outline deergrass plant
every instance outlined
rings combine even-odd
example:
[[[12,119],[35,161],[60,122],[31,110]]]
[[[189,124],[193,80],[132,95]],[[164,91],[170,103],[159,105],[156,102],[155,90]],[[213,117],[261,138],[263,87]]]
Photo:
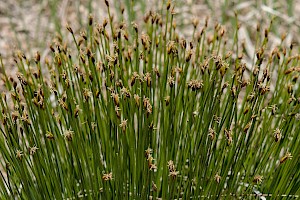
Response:
[[[51,47],[52,57],[42,62],[38,52],[32,62],[21,52],[17,52],[15,62],[19,70],[15,78],[8,76],[2,63],[2,79],[7,87],[1,98],[1,134],[0,141],[1,169],[0,195],[2,199],[152,199],[245,198],[254,199],[260,196],[269,196],[273,199],[295,197],[300,194],[300,141],[298,137],[300,126],[299,56],[292,53],[293,45],[287,47],[283,46],[284,34],[280,46],[270,50],[268,44],[270,26],[263,31],[257,27],[257,51],[250,66],[245,64],[243,56],[244,50],[237,33],[240,25],[236,16],[234,35],[227,35],[224,27],[218,23],[211,30],[206,19],[204,26],[200,28],[198,19],[192,21],[194,32],[192,38],[185,40],[176,28],[174,6],[168,2],[160,13],[150,12],[146,14],[143,24],[116,22],[109,11],[110,5],[106,2],[109,17],[99,24],[90,16],[88,29],[77,35],[68,24],[67,29],[73,37],[73,44],[58,36]]]

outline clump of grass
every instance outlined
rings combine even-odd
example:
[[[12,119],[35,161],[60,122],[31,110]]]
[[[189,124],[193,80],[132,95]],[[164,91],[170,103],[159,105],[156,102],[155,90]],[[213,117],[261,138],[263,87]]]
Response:
[[[299,195],[300,178],[299,165],[300,147],[297,133],[300,129],[299,69],[298,64],[299,56],[291,53],[293,46],[287,48],[283,46],[268,50],[268,38],[270,27],[261,35],[258,28],[256,54],[251,65],[246,65],[243,56],[244,50],[237,33],[240,26],[236,18],[235,34],[227,36],[224,26],[217,23],[211,31],[206,20],[204,27],[200,27],[196,19],[192,24],[195,33],[189,40],[179,37],[180,32],[176,28],[174,6],[168,2],[161,13],[149,12],[144,19],[144,24],[139,26],[135,23],[115,22],[110,14],[100,25],[90,16],[88,29],[78,36],[68,24],[67,29],[73,37],[73,45],[59,37],[51,47],[52,57],[42,62],[38,52],[32,62],[21,52],[16,53],[15,62],[19,69],[17,78],[8,76],[4,69],[2,78],[8,90],[1,95],[1,133],[0,142],[2,166],[0,188],[2,198],[43,199],[75,199],[79,198],[116,199],[161,199],[217,198],[230,199],[234,196],[240,198],[253,198],[264,195],[270,195],[275,198],[285,195],[292,196]],[[226,43],[229,36],[234,43]]]

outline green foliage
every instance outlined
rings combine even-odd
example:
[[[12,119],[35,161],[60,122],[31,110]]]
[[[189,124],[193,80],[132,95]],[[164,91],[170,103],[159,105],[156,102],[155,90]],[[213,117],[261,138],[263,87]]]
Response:
[[[174,8],[169,2],[161,13],[150,12],[146,15],[144,24],[139,26],[135,23],[113,22],[107,2],[109,16],[99,25],[90,16],[88,29],[77,36],[70,26],[66,26],[75,41],[68,45],[64,38],[58,38],[50,47],[53,55],[43,63],[38,52],[32,63],[21,51],[16,54],[15,61],[18,68],[17,78],[9,77],[3,71],[3,78],[7,91],[2,94],[1,105],[1,122],[0,152],[2,165],[0,188],[2,198],[41,199],[69,199],[73,198],[102,199],[165,199],[214,198],[231,199],[235,196],[245,198],[256,198],[261,194],[272,195],[273,199],[285,195],[300,195],[300,176],[300,142],[297,136],[300,129],[300,99],[298,55],[292,55],[292,47],[280,46],[268,52],[269,28],[264,31],[262,39],[259,28],[257,35],[258,49],[251,65],[246,65],[243,56],[244,51],[237,34],[239,24],[236,17],[235,34],[227,36],[224,27],[217,23],[211,31],[206,20],[205,27],[199,28],[197,19],[193,21],[194,34],[190,41],[179,37],[180,33],[176,28]],[[234,43],[226,43],[229,36]]]

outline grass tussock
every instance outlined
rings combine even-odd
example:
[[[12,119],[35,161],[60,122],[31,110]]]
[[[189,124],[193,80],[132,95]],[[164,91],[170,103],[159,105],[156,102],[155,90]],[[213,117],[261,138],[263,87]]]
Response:
[[[66,27],[74,39],[71,43],[62,37],[57,37],[51,46],[52,56],[42,61],[38,52],[33,60],[28,59],[24,53],[16,52],[15,62],[19,70],[15,77],[8,77],[3,66],[2,78],[7,90],[1,95],[1,124],[0,150],[2,171],[0,184],[1,198],[42,199],[75,199],[80,198],[95,199],[184,199],[205,197],[232,199],[234,195],[239,198],[255,198],[262,195],[275,197],[300,195],[300,180],[299,162],[300,142],[298,136],[300,125],[299,55],[292,55],[293,44],[289,48],[282,45],[269,50],[268,42],[270,27],[263,30],[258,26],[256,37],[256,53],[247,64],[244,60],[245,49],[237,34],[241,25],[236,15],[233,35],[227,35],[225,26],[217,24],[211,29],[207,18],[202,28],[196,19],[191,22],[194,31],[192,38],[184,39],[176,27],[176,12],[169,0],[162,11],[146,13],[143,25],[114,20],[110,12],[110,6],[107,0],[108,18],[99,23],[90,15],[88,29],[77,34],[70,25]],[[229,37],[233,43],[227,43]]]

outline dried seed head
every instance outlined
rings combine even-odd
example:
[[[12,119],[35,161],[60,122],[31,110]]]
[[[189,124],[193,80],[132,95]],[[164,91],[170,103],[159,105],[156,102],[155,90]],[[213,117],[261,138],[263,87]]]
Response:
[[[232,144],[232,140],[233,141],[231,132],[233,132],[229,129],[230,130],[225,129],[225,135],[227,139],[228,143],[228,145]]]
[[[169,41],[167,44],[167,53],[170,54],[172,53],[175,57],[178,53],[178,51],[175,41]]]
[[[243,80],[241,84],[241,88],[246,87],[244,86],[250,85],[250,80]]]
[[[220,183],[221,177],[218,173],[214,176],[215,181],[218,183]]]
[[[117,93],[113,92],[111,94],[112,99],[113,98],[115,105],[119,106],[119,95]]]
[[[30,155],[34,155],[39,148],[38,148],[35,146],[29,148],[29,153]]]
[[[281,132],[279,128],[277,128],[274,130],[274,134],[275,142],[276,142],[280,141],[281,137],[282,137]]]
[[[75,34],[74,33],[72,29],[69,25],[70,24],[66,24],[66,28],[71,34]],[[51,47],[50,45],[51,50],[54,52]]]
[[[17,150],[16,153],[16,158],[20,160],[21,160],[24,154],[23,155],[23,151],[19,150]]]
[[[52,133],[48,131],[46,133],[46,138],[50,140],[54,140],[54,137]]]
[[[112,172],[105,174],[103,174],[102,179],[105,181],[109,181],[113,179]]]
[[[68,107],[66,102],[64,102],[66,101],[62,99],[64,98],[60,98],[59,100],[58,98],[58,102],[61,107],[67,111],[68,111]]]
[[[251,126],[252,124],[251,120],[250,122],[248,122],[244,128],[244,132],[246,133]]]
[[[169,171],[175,171],[176,170],[175,167],[174,162],[171,160],[169,160],[167,164],[167,165],[169,169]]]
[[[140,78],[139,77],[138,73],[137,72],[133,72],[133,75],[131,76],[130,83],[132,87],[135,83],[136,79]]]
[[[138,107],[140,106],[140,99],[139,95],[135,94],[134,93],[134,98],[135,102]]]
[[[175,81],[173,76],[169,76],[167,80],[167,84],[172,88],[174,86],[175,82]]]
[[[169,10],[171,6],[171,0],[168,0],[167,5],[167,10]]]
[[[216,131],[214,129],[210,128],[209,127],[208,135],[212,141],[213,140],[214,140],[216,133]]]
[[[153,180],[152,182],[152,189],[155,193],[157,191],[157,187],[155,183],[154,182]]]
[[[293,156],[292,155],[290,152],[287,152],[280,160],[280,164],[281,164],[285,162],[289,159],[292,159]]]
[[[138,26],[136,22],[132,22],[131,24],[134,29],[136,32],[137,34],[138,32]]]
[[[119,123],[119,126],[123,129],[121,130],[125,133],[127,127],[127,123],[128,119],[124,120],[122,120],[120,125]]]
[[[141,36],[142,45],[143,45],[145,50],[149,50],[151,43],[151,41],[149,35],[143,33]]]
[[[199,24],[199,18],[194,17],[192,21],[192,23],[195,30]]]
[[[128,98],[132,97],[131,96],[131,93],[130,92],[126,87],[123,87],[120,91],[122,95]]]
[[[76,105],[74,112],[74,116],[76,119],[79,115],[79,111],[81,110],[79,106],[80,105]]]
[[[160,77],[160,75],[157,65],[156,68],[155,66],[153,70],[158,78]]]
[[[21,73],[17,72],[17,74],[16,74],[18,79],[19,79],[20,82],[22,86],[26,86],[27,84],[27,79],[26,81],[24,77]]]
[[[107,7],[109,7],[109,3],[108,0],[104,0]]]
[[[149,146],[145,151],[145,156],[147,159],[150,155],[151,157],[151,155],[153,151],[153,148],[152,150]]]
[[[93,22],[93,15],[91,14],[89,14],[89,26],[92,26]]]
[[[70,130],[66,130],[64,133],[64,136],[67,141],[72,141],[74,133],[74,132]]]
[[[92,95],[92,93],[89,89],[85,88],[84,87],[83,92],[84,100],[86,101],[90,100],[89,99]]]
[[[176,179],[179,173],[179,171],[171,171],[170,170],[169,175],[174,181]]]
[[[274,104],[269,107],[271,109],[272,115],[275,115],[277,110],[278,110],[278,108],[276,104]]]
[[[35,55],[35,62],[38,63],[40,62],[40,52],[38,50]]]
[[[166,96],[164,100],[165,100],[166,104],[166,106],[168,106],[170,102],[170,96]]]
[[[18,111],[14,111],[11,113],[11,117],[14,123],[16,123],[16,122],[20,115]]]
[[[194,91],[201,89],[203,86],[203,81],[201,80],[190,80],[188,83],[188,88],[191,88],[193,92]]]
[[[218,124],[220,124],[221,120],[221,117],[219,117],[216,115],[213,116],[214,121]]]
[[[263,178],[263,176],[257,175],[255,177],[254,175],[253,182],[253,183],[260,184],[262,182]]]
[[[186,54],[185,61],[188,62],[191,60],[193,53],[194,52],[190,49],[186,51]]]
[[[151,75],[148,71],[144,76],[144,80],[147,82],[147,86],[150,87],[151,85],[151,79],[152,81],[151,76]]]
[[[293,93],[293,89],[294,85],[290,83],[287,85],[287,90],[289,94],[292,94]]]

